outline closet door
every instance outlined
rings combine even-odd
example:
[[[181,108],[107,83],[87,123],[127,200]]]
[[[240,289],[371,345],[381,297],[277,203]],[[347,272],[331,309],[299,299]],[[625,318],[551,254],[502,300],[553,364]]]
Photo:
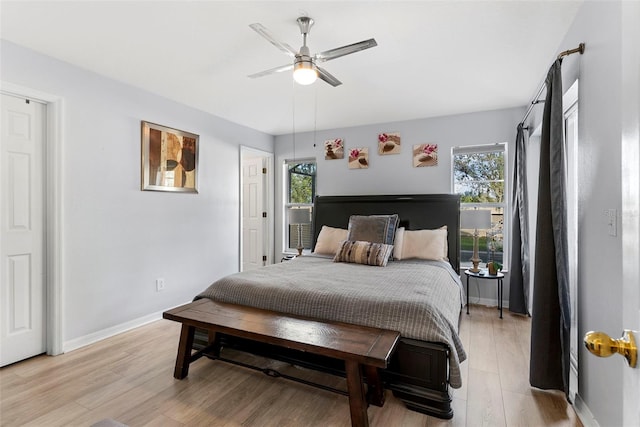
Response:
[[[0,367],[45,352],[46,348],[45,323],[44,214],[43,164],[44,146],[45,106],[39,103],[3,94],[1,106],[2,128],[0,146],[0,252]]]

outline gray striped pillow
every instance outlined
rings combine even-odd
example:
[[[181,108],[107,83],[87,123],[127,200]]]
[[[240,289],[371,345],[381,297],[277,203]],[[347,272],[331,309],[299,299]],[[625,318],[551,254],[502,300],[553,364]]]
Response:
[[[367,216],[353,215],[349,218],[347,240],[356,241],[363,241],[393,245],[396,231],[399,222],[399,218],[396,213],[391,215],[371,215]]]
[[[333,260],[335,262],[342,262],[363,264],[377,266],[386,266],[389,258],[393,250],[393,245],[361,241],[353,241],[347,240],[342,242]]]

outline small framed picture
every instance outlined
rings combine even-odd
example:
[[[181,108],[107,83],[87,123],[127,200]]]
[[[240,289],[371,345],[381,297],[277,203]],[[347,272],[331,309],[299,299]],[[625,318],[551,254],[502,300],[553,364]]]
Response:
[[[354,148],[349,150],[348,167],[350,169],[364,169],[369,167],[368,148],[364,147],[359,148]]]
[[[142,190],[197,193],[198,154],[199,146],[199,136],[195,134],[144,121],[141,121],[142,160]]]
[[[438,162],[438,153],[437,144],[428,144],[413,145],[413,166],[418,167],[437,166]]]
[[[381,155],[395,154],[399,154],[401,149],[401,139],[399,133],[380,133],[378,136],[378,154]]]
[[[327,140],[324,142],[325,156],[325,160],[343,159],[344,155],[344,143],[343,139],[339,138]]]

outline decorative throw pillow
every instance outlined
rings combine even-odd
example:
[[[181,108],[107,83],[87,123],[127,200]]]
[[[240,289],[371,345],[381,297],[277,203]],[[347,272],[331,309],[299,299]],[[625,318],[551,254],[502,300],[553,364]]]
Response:
[[[433,230],[405,230],[403,234],[403,241],[399,259],[408,259],[413,258],[429,260],[447,261],[448,246],[447,237],[448,232],[446,226]]]
[[[339,248],[342,241],[346,240],[348,232],[346,229],[335,228],[327,226],[323,226],[318,236],[314,250],[314,253],[329,255],[335,255]]]
[[[334,258],[334,262],[342,262],[363,264],[377,266],[386,266],[393,249],[393,245],[360,241],[353,241],[347,240],[342,242]]]
[[[393,246],[396,229],[398,224],[398,214],[392,215],[376,215],[364,216],[352,215],[349,220],[347,240],[356,241],[363,241],[377,243],[382,243]]]

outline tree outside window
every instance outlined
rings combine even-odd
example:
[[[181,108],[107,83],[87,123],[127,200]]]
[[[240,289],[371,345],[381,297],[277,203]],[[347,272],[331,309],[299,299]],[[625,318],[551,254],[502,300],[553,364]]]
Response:
[[[306,162],[304,163],[293,163],[288,165],[289,187],[289,198],[288,202],[294,204],[313,204],[315,195],[316,166],[315,162]]]
[[[461,196],[461,209],[486,209],[491,211],[491,229],[481,232],[479,242],[480,257],[484,262],[495,261],[501,264],[505,265],[505,208],[506,198],[505,161],[506,144],[495,144],[486,146],[458,147],[453,149],[453,191]],[[470,259],[473,249],[473,230],[461,229],[461,265],[465,267],[471,265]]]

